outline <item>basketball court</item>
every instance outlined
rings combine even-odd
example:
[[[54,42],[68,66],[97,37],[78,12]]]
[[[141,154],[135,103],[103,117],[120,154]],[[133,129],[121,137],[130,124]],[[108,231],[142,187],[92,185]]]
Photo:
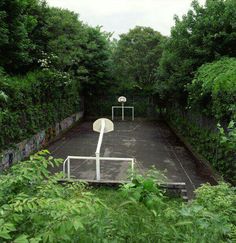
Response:
[[[188,196],[191,198],[193,191],[203,183],[214,181],[210,172],[201,167],[184,146],[172,132],[166,124],[162,122],[139,120],[133,121],[114,121],[114,131],[104,134],[100,157],[131,158],[136,158],[135,168],[143,173],[154,166],[159,170],[165,173],[168,182],[185,182],[187,186]],[[86,121],[77,125],[70,130],[59,140],[50,146],[49,149],[54,157],[66,159],[68,155],[75,156],[82,156],[95,157],[95,153],[97,146],[99,134],[93,131],[93,122]],[[131,166],[130,161],[103,161],[102,158],[100,162],[101,174],[101,180],[127,180]],[[96,180],[96,161],[87,159],[81,160],[74,160],[72,159],[70,163],[70,172],[72,178],[90,180]],[[54,168],[53,171],[56,172],[62,171],[62,166],[59,168]]]

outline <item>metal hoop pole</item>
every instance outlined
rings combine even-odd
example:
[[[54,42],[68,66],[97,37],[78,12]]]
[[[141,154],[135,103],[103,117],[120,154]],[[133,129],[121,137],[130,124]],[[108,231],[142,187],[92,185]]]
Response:
[[[122,101],[122,121],[124,121],[124,103]]]
[[[95,151],[96,159],[96,178],[99,182],[100,178],[100,151],[103,138],[103,136],[105,128],[105,122],[106,121],[102,120],[101,127],[101,129],[98,142],[96,152]]]
[[[112,120],[114,120],[114,107],[112,107]]]

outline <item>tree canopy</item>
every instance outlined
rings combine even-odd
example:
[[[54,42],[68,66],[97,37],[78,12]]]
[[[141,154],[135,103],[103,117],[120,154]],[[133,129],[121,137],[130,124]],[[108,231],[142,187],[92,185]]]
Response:
[[[120,86],[122,86],[122,89],[142,89],[152,91],[154,84],[156,80],[156,70],[159,65],[159,60],[162,54],[162,42],[164,41],[164,37],[158,32],[149,27],[142,27],[138,26],[128,32],[130,33],[120,35],[120,39],[116,45],[113,55],[113,64],[115,77],[118,81]]]
[[[100,27],[92,27],[85,24],[80,20],[78,14],[67,10],[49,7],[45,1],[33,0],[3,0],[0,4],[0,85],[0,125],[2,128],[0,134],[0,149],[8,147],[12,144],[23,140],[41,130],[49,127],[56,122],[60,121],[75,112],[79,110],[81,97],[94,95],[98,93],[102,93],[104,89],[111,82],[110,77],[110,52],[109,35],[101,31]],[[45,109],[50,114],[44,113]]]
[[[181,103],[186,103],[187,93],[185,87],[187,83],[191,82],[196,71],[202,64],[216,60],[223,56],[236,57],[236,16],[235,12],[236,8],[236,0],[207,0],[205,6],[201,6],[197,1],[193,1],[192,8],[182,19],[175,17],[175,25],[171,31],[171,35],[165,43],[163,54],[160,61],[160,66],[158,70],[157,91],[160,95],[168,100],[174,100]]]
[[[189,108],[194,109],[200,110],[203,114],[215,116],[219,120],[231,120],[236,113],[236,58],[224,58],[216,62],[205,64],[199,68],[193,80],[187,87],[189,94]]]

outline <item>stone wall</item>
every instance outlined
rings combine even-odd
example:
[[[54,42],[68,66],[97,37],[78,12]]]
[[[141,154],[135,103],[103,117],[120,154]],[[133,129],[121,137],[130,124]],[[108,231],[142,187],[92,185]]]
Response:
[[[74,114],[60,122],[55,124],[56,125],[45,130],[41,131],[30,138],[23,141],[15,145],[14,148],[3,151],[0,158],[0,170],[2,170],[10,166],[14,163],[18,161],[22,160],[26,158],[31,154],[41,149],[57,138],[60,134],[69,128],[83,117],[83,112],[79,112]]]

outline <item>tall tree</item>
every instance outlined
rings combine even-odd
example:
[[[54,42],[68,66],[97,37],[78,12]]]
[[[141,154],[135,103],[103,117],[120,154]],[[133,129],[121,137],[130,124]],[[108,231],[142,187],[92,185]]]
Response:
[[[49,56],[52,66],[58,70],[69,73],[81,83],[82,91],[85,95],[97,93],[104,90],[104,85],[106,85],[109,80],[108,71],[110,52],[108,38],[106,34],[102,32],[99,27],[91,27],[84,24],[79,19],[77,14],[73,12],[56,8],[50,8],[45,17],[43,26],[39,32],[44,41],[38,45],[41,46],[42,53],[41,56]]]
[[[87,26],[87,43],[85,51],[85,57],[83,63],[87,71],[86,77],[81,83],[83,89],[84,95],[92,95],[97,94],[101,95],[105,93],[111,84],[112,81],[110,71],[111,73],[111,65],[110,61],[111,51],[109,39],[110,35],[109,33],[102,32],[100,27],[93,28]]]
[[[147,27],[141,27],[137,26],[126,34],[122,34],[117,44],[116,50],[114,52],[114,62],[115,74],[122,88],[127,90],[131,89],[132,90],[136,88],[148,90],[152,90],[154,84],[156,79],[156,70],[162,53],[162,49],[161,44],[164,38],[159,32],[155,31],[151,28]]]
[[[207,0],[205,6],[201,6],[197,1],[193,1],[191,10],[187,14],[183,16],[182,20],[175,16],[175,25],[172,29],[170,37],[166,43],[164,48],[164,52],[160,62],[160,67],[158,72],[161,82],[157,82],[157,92],[161,95],[184,104],[186,101],[187,93],[185,90],[185,85],[191,81],[197,68],[206,62],[210,62],[219,58],[222,56],[236,56],[236,0]]]
[[[32,63],[32,58],[30,54],[30,51],[35,48],[33,43],[30,38],[30,34],[34,28],[37,24],[37,20],[32,13],[33,9],[37,9],[41,3],[37,0],[1,0],[0,5],[0,21],[1,25],[0,30],[0,66],[3,66],[7,71],[12,73],[17,72],[21,72],[21,68]]]
[[[56,68],[62,71],[67,71],[72,70],[76,73],[80,63],[83,58],[83,49],[86,45],[87,39],[87,34],[86,29],[82,22],[78,18],[77,14],[68,10],[61,9],[57,8],[50,8],[45,17],[44,18],[44,22],[42,27],[40,30],[41,37],[43,37],[43,42],[38,44],[42,46],[42,51],[56,56],[53,64],[54,64]]]

